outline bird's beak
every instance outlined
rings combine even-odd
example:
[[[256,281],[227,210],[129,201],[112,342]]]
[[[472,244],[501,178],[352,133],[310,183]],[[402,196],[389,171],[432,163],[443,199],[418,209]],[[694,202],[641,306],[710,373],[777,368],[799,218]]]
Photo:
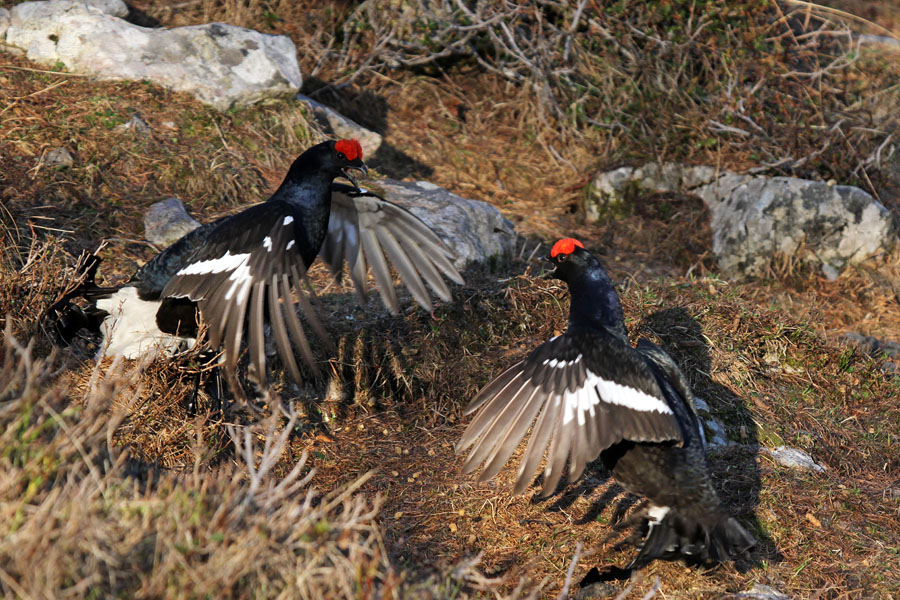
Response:
[[[543,275],[544,279],[554,279],[558,278],[557,274],[557,270],[558,266],[551,258],[549,254],[544,257],[545,263],[545,269]]]
[[[361,161],[359,161],[359,164],[345,167],[341,169],[343,176],[347,179],[359,190],[359,185],[356,179],[352,173],[354,171],[360,171],[364,175],[368,175],[368,169],[366,165]]]

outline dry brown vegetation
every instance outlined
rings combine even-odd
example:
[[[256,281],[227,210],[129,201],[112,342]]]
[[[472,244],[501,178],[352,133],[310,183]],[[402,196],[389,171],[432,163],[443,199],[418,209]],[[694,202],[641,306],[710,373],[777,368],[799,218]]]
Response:
[[[734,282],[719,278],[709,247],[708,215],[698,199],[669,195],[642,198],[614,220],[586,226],[578,215],[582,189],[595,168],[650,159],[678,160],[856,183],[899,211],[897,155],[900,53],[885,46],[853,46],[848,30],[879,33],[877,28],[796,3],[649,2],[478,3],[477,33],[443,57],[440,50],[459,40],[460,2],[419,6],[442,16],[433,27],[423,11],[389,22],[383,0],[365,3],[199,0],[175,3],[133,2],[135,21],[172,26],[217,20],[290,35],[298,46],[308,92],[385,135],[386,146],[367,162],[384,175],[430,179],[462,195],[493,202],[521,232],[519,260],[466,274],[469,283],[430,316],[412,308],[394,319],[372,299],[362,311],[348,290],[334,285],[321,294],[322,316],[337,340],[337,355],[321,357],[329,380],[277,384],[263,402],[275,416],[212,412],[202,385],[197,416],[184,407],[196,381],[193,359],[151,364],[94,364],[91,341],[57,352],[39,321],[80,252],[107,238],[101,273],[107,283],[121,282],[158,250],[143,240],[142,217],[150,203],[178,195],[197,219],[207,221],[267,196],[295,155],[321,135],[290,99],[223,114],[148,83],[95,82],[0,52],[0,323],[6,329],[0,351],[0,588],[9,597],[394,597],[398,598],[555,597],[594,566],[626,563],[634,550],[617,547],[611,526],[635,505],[599,467],[547,500],[511,496],[512,470],[485,484],[461,475],[453,447],[466,423],[461,410],[480,384],[566,325],[566,291],[525,260],[537,242],[573,233],[603,257],[620,289],[632,337],[649,336],[670,351],[735,443],[709,457],[724,503],[762,541],[748,565],[688,570],[678,564],[654,563],[636,581],[610,589],[611,597],[717,598],[765,583],[795,598],[892,598],[900,595],[900,406],[900,380],[887,360],[839,343],[838,334],[849,330],[894,340],[900,330],[900,255],[852,268],[834,282],[782,260],[765,280]],[[805,450],[829,470],[821,475],[778,466],[764,450],[784,443]],[[898,31],[887,1],[864,13],[850,0],[832,4]],[[524,59],[572,69],[536,88]],[[504,33],[491,27],[502,21],[522,36],[521,56],[503,52]],[[64,145],[76,160],[67,170],[46,165],[46,152]],[[118,129],[135,113],[151,126],[150,134]]]

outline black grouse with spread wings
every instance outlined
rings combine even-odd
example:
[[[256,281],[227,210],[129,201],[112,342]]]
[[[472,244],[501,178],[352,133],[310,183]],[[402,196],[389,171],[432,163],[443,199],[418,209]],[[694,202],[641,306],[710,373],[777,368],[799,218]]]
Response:
[[[295,308],[295,298],[308,324],[324,339],[328,338],[302,286],[307,270],[319,255],[339,277],[346,260],[356,289],[364,296],[368,263],[387,307],[396,314],[398,305],[388,262],[392,263],[418,303],[430,311],[433,305],[425,283],[443,300],[451,299],[445,277],[457,283],[464,282],[452,263],[453,257],[441,240],[420,220],[406,210],[356,186],[353,171],[367,172],[359,143],[354,140],[327,141],[310,148],[294,161],[283,183],[267,201],[193,230],[146,264],[123,287],[101,288],[92,283],[97,261],[89,262],[90,272],[84,283],[54,306],[60,329],[71,336],[72,324],[99,324],[104,336],[103,353],[135,358],[156,348],[171,352],[192,341],[198,331],[197,311],[208,326],[211,345],[224,348],[225,377],[233,381],[242,341],[246,341],[255,378],[262,385],[266,376],[265,336],[270,329],[278,353],[291,377],[300,380],[300,370],[295,358],[295,349],[314,371],[315,364],[303,324]],[[70,300],[80,295],[91,302],[86,317]],[[340,175],[354,183],[353,187],[332,181]]]
[[[686,379],[668,355],[646,339],[633,348],[628,341],[622,308],[613,284],[598,260],[576,240],[563,238],[552,247],[550,259],[557,265],[553,275],[568,284],[571,300],[568,331],[548,341],[486,385],[468,406],[466,413],[479,411],[464,433],[456,449],[469,452],[463,471],[470,472],[482,466],[481,481],[496,475],[531,430],[518,471],[514,494],[524,491],[545,459],[543,495],[553,492],[568,467],[568,480],[573,482],[598,455],[622,487],[649,499],[646,521],[650,528],[641,550],[629,567],[638,569],[656,558],[686,557],[695,561],[725,561],[742,554],[756,542],[734,519],[723,512],[707,471],[703,432]]]

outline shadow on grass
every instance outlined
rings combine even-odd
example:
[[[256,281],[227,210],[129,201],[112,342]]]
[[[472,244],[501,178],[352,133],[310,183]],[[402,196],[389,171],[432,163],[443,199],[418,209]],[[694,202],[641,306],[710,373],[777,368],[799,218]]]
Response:
[[[724,422],[729,433],[729,445],[708,452],[708,462],[715,486],[724,508],[742,524],[757,540],[757,546],[752,550],[750,567],[758,567],[762,561],[780,562],[783,558],[756,515],[761,487],[760,470],[756,459],[759,449],[756,426],[744,400],[711,379],[712,361],[710,349],[705,340],[701,323],[683,308],[673,308],[656,312],[646,317],[636,329],[642,333],[651,333],[657,337],[660,345],[673,359],[687,376],[695,395],[709,404],[711,414]],[[739,438],[736,444],[732,438]]]

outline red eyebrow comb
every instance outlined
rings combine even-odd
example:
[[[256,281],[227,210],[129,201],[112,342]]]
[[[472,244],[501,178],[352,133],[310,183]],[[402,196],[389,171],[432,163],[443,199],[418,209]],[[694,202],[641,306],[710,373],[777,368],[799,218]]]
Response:
[[[576,239],[572,238],[564,238],[557,241],[553,246],[550,253],[551,257],[555,257],[561,254],[569,255],[573,252],[576,246],[583,249],[584,247],[582,243]]]

